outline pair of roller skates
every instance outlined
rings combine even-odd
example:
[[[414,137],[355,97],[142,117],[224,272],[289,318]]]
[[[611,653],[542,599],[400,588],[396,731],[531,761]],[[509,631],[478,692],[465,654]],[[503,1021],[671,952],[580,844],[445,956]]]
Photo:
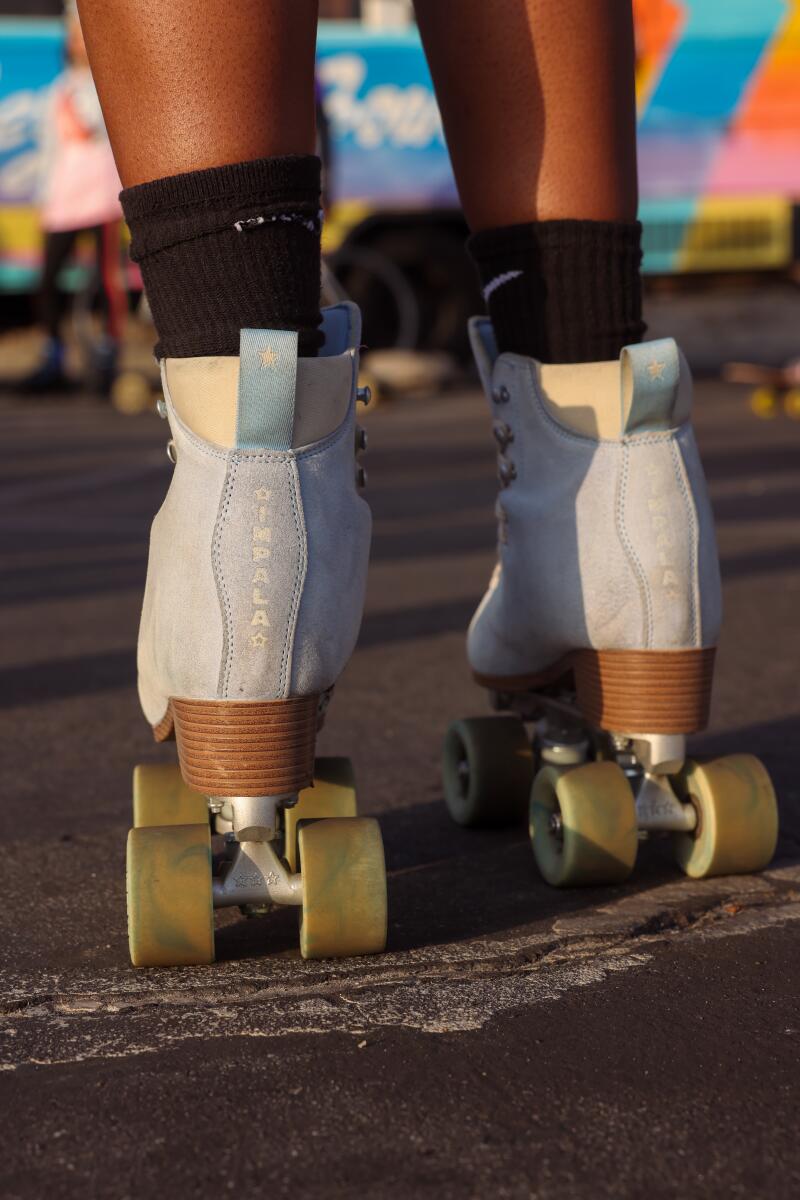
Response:
[[[355,422],[360,321],[356,307],[342,303],[324,311],[325,346],[317,359],[298,358],[295,333],[243,329],[240,357],[168,360],[163,364],[164,414],[171,421],[174,480],[153,526],[138,655],[140,700],[158,741],[175,735],[181,767],[138,767],[134,781],[134,826],[128,842],[128,909],[131,960],[139,966],[205,963],[214,959],[213,909],[229,905],[257,914],[278,903],[298,907],[302,956],[317,958],[380,952],[386,941],[386,875],[378,823],[357,816],[352,771],[347,760],[314,760],[315,735],[333,686],[355,646],[362,610],[370,536],[370,511],[358,492],[365,476],[356,459],[366,440]],[[691,430],[689,374],[671,340],[627,348],[619,362],[553,367],[495,350],[490,323],[478,319],[471,330],[478,365],[490,399],[499,456],[499,564],[469,631],[468,651],[474,673],[511,715],[455,723],[445,739],[445,798],[455,819],[470,826],[515,820],[529,804],[534,851],[545,878],[556,885],[621,881],[633,867],[640,832],[672,831],[683,867],[693,875],[760,869],[773,853],[777,826],[774,795],[763,767],[745,754],[702,767],[684,760],[684,736],[705,725],[720,612],[718,570],[710,511]]]

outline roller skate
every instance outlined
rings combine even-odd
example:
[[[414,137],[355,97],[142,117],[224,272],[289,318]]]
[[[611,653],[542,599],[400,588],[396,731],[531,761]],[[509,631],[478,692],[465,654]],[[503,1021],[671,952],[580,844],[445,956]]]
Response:
[[[443,759],[444,793],[451,816],[462,826],[502,825],[527,816],[535,861],[551,886],[621,883],[632,872],[640,838],[671,834],[677,863],[692,878],[760,870],[771,860],[778,835],[775,793],[763,764],[747,753],[703,763],[686,758],[686,736],[706,727],[721,611],[719,571],[711,508],[690,422],[691,382],[688,366],[671,338],[627,347],[616,362],[549,366],[515,354],[497,354],[490,322],[476,318],[471,324],[472,343],[491,409],[498,454],[498,564],[468,632],[468,657],[476,681],[487,688],[499,716],[455,721],[446,734]]]
[[[214,959],[214,909],[232,905],[251,915],[279,904],[296,905],[300,915],[300,949],[306,959],[382,951],[386,938],[386,878],[381,836],[376,820],[357,817],[352,768],[347,759],[314,759],[315,736],[334,684],[354,648],[361,620],[371,525],[369,508],[356,490],[364,475],[355,458],[365,439],[355,424],[360,319],[355,305],[342,304],[324,311],[325,344],[318,359],[297,358],[297,335],[286,331],[242,330],[240,357],[168,360],[162,364],[162,412],[173,433],[167,451],[176,468],[165,501],[153,523],[138,654],[140,700],[157,742],[176,737],[179,765],[139,765],[134,774],[134,825],[127,843],[127,888],[130,953],[134,966],[201,964]]]

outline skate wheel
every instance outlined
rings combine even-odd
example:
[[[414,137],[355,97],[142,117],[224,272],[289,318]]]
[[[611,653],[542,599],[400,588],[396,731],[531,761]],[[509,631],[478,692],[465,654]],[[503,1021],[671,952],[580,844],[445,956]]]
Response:
[[[300,827],[298,836],[303,892],[300,932],[300,947],[303,958],[312,959],[358,955],[380,952],[385,948],[387,932],[387,901],[385,865],[382,838],[377,821],[371,818],[335,818],[316,821]]]
[[[766,769],[756,757],[748,754],[735,754],[705,763],[688,760],[675,782],[676,793],[695,807],[699,819],[694,833],[676,835],[674,841],[676,858],[684,873],[694,878],[753,872],[764,868],[774,855],[778,832],[778,814],[775,793]]]
[[[324,757],[315,759],[314,786],[301,790],[297,803],[285,811],[285,856],[291,871],[296,873],[298,860],[297,835],[300,821],[311,820],[329,817],[353,817],[357,816],[355,777],[351,759],[344,757]]]
[[[755,415],[764,419],[770,419],[776,416],[778,404],[776,390],[770,386],[756,387],[752,392],[750,398],[750,404],[751,410]]]
[[[527,804],[533,775],[533,751],[522,721],[514,716],[460,719],[450,726],[445,736],[442,767],[445,802],[454,822],[467,827],[486,827],[507,825],[523,819]]]
[[[214,959],[214,938],[210,832],[207,821],[203,824],[136,828],[129,832],[127,850],[127,900],[130,955],[133,966],[176,966],[211,963]]]
[[[629,782],[619,766],[611,762],[592,762],[566,771],[547,765],[538,772],[532,789],[530,805],[530,834],[534,855],[541,874],[549,884],[559,887],[622,882],[631,874],[636,858],[638,839],[634,798]]]
[[[208,821],[208,804],[206,798],[185,784],[177,763],[160,764],[139,764],[133,769],[133,828],[176,825],[201,824]]]

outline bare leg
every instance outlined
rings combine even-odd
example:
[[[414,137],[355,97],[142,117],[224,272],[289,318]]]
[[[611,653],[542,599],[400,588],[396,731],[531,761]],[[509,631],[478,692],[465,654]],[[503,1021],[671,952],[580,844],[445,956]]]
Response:
[[[161,177],[262,158],[292,154],[313,154],[315,141],[314,76],[317,0],[235,0],[207,0],[201,5],[175,4],[173,0],[80,0],[79,8],[92,67],[123,184],[128,187]]]
[[[435,85],[464,210],[473,231],[534,221],[565,219],[633,221],[637,206],[633,27],[630,0],[505,0],[501,5],[479,0],[459,0],[457,19],[451,5],[439,0],[416,0],[417,15]]]

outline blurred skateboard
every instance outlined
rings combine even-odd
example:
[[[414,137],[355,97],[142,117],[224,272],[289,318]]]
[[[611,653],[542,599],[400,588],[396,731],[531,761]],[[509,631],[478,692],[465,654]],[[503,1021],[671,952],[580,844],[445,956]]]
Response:
[[[774,418],[781,410],[790,418],[800,420],[800,359],[795,359],[781,368],[743,362],[732,362],[725,365],[722,376],[726,381],[750,385],[749,404],[754,414],[765,419]]]

